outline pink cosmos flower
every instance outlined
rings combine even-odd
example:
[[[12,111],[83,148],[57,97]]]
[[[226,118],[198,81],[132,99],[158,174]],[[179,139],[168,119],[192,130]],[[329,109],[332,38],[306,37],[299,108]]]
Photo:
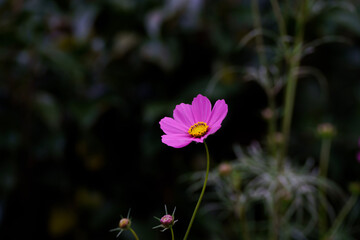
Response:
[[[182,103],[176,106],[173,112],[173,118],[165,117],[159,122],[162,129],[166,135],[162,135],[162,142],[167,145],[176,148],[181,148],[187,145],[193,141],[202,143],[207,136],[214,133],[220,129],[223,120],[227,114],[228,110],[228,107],[224,100],[218,100],[212,109],[211,103],[208,98],[200,94],[194,98],[191,105]]]

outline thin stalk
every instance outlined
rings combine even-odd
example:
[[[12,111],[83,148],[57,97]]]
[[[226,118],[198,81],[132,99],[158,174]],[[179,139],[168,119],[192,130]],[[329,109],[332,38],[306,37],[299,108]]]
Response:
[[[357,201],[357,197],[358,198],[356,195],[352,195],[341,210],[339,214],[335,220],[331,228],[331,230],[329,234],[323,238],[324,240],[327,239],[333,239],[333,237],[340,227],[341,225],[344,221],[346,217],[349,213]]]
[[[284,116],[282,126],[282,131],[284,140],[281,153],[278,164],[278,169],[281,171],[283,168],[286,154],[287,156],[287,151],[290,134],[290,130],[293,112],[294,103],[296,90],[297,81],[297,77],[295,75],[295,68],[299,65],[297,61],[292,61],[287,79],[287,83],[285,93],[285,97]]]
[[[242,233],[242,236],[244,240],[251,240],[249,233],[248,225],[245,209],[243,206],[241,206],[240,211],[240,217]]]
[[[330,155],[331,145],[331,140],[330,138],[326,138],[322,140],[320,156],[320,164],[319,173],[320,177],[324,178],[327,177],[328,167]]]
[[[288,145],[290,137],[290,131],[293,112],[297,82],[297,71],[300,64],[301,56],[301,50],[303,42],[304,29],[305,21],[307,13],[307,0],[303,0],[301,3],[301,8],[299,12],[297,17],[297,21],[295,41],[291,58],[290,59],[290,64],[288,72],[287,81],[285,92],[285,99],[284,116],[282,126],[282,130],[284,141],[278,164],[279,170],[282,172],[286,154],[287,156]]]
[[[176,239],[174,237],[174,232],[172,227],[170,227],[171,234],[172,236],[172,240]]]
[[[266,83],[263,87],[265,88],[267,94],[268,100],[268,106],[271,112],[275,115],[268,120],[268,136],[269,150],[272,155],[275,156],[277,151],[275,142],[276,126],[276,115],[275,117],[276,108],[275,97],[273,88],[274,84],[270,79],[267,69],[268,64],[265,52],[265,48],[263,38],[261,20],[261,16],[260,14],[258,0],[252,0],[251,2],[252,12],[254,20],[254,28],[258,30],[259,34],[255,37],[256,44],[256,48],[260,64],[265,70],[264,79]],[[280,27],[284,30],[282,34],[286,35],[285,27]],[[276,15],[281,14],[280,10]]]
[[[275,97],[273,91],[270,89],[269,88],[267,92],[268,102],[269,108],[272,114],[272,116],[268,119],[267,120],[268,124],[268,128],[267,132],[268,136],[267,135],[268,140],[268,144],[269,150],[273,157],[276,157],[277,151],[276,143],[275,139],[276,131],[277,131],[276,126],[276,108]]]
[[[281,12],[281,9],[277,0],[270,0],[273,10],[275,16],[277,21],[277,24],[279,28],[279,30],[282,40],[284,40],[284,39],[287,34],[285,22]]]
[[[279,5],[278,0],[270,0],[273,10],[277,23],[279,29],[280,37],[281,42],[283,47],[285,51],[283,52],[287,53],[288,46],[286,39],[287,33],[285,21],[281,12],[281,9]],[[288,55],[286,54],[285,58],[288,60]]]
[[[255,37],[256,44],[256,48],[259,60],[260,66],[265,69],[264,79],[266,83],[264,86],[268,97],[268,104],[270,109],[274,114],[276,109],[272,83],[270,82],[267,70],[267,65],[268,65],[266,56],[265,52],[265,48],[263,38],[261,20],[259,8],[258,0],[252,0],[251,5],[254,23],[254,28],[258,30],[259,34]],[[276,129],[276,118],[272,117],[272,118],[268,120],[268,132],[269,148],[271,153],[275,155],[275,150],[276,152],[274,141]]]
[[[140,240],[139,239],[135,231],[130,227],[129,229],[135,238],[136,240]]]
[[[277,240],[279,235],[279,219],[277,207],[277,203],[275,199],[275,195],[273,192],[273,198],[271,203],[269,204],[273,205],[269,207],[269,212],[270,210],[271,215],[269,223],[269,240]]]
[[[267,66],[267,62],[265,54],[265,49],[263,39],[262,29],[261,22],[260,14],[259,9],[258,0],[252,0],[251,3],[252,9],[252,13],[254,17],[254,25],[255,29],[257,29],[259,33],[256,37],[255,39],[256,43],[256,47],[259,59],[261,65],[265,67]]]
[[[320,158],[319,169],[319,177],[322,178],[326,178],[327,176],[329,162],[331,146],[331,139],[329,138],[323,138],[321,146]],[[327,227],[327,214],[326,216],[327,209],[326,202],[324,202],[324,206],[319,205],[319,233],[321,237],[325,234]],[[320,187],[319,190],[320,199],[325,198],[326,194],[326,190],[324,187]]]
[[[199,198],[195,208],[191,219],[189,224],[185,235],[183,239],[184,240],[186,240],[188,236],[194,220],[198,210],[204,194],[205,192],[206,186],[208,179],[210,164],[208,147],[205,141],[203,142],[206,150],[207,165],[205,178],[202,190]]]

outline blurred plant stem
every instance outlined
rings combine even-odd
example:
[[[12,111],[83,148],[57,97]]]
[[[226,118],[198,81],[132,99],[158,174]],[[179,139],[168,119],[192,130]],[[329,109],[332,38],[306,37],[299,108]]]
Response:
[[[326,138],[322,140],[320,156],[320,166],[319,173],[320,177],[325,178],[327,177],[327,174],[329,161],[331,146],[331,139]]]
[[[268,143],[268,148],[271,154],[274,158],[276,158],[277,152],[277,144],[275,139],[277,130],[276,127],[276,110],[275,95],[272,89],[269,89],[265,92],[267,92],[268,102],[270,111],[272,114],[272,115],[268,120],[267,118],[268,126],[268,137],[267,135]]]
[[[240,224],[241,226],[242,239],[247,240],[251,240],[249,232],[248,223],[246,215],[246,211],[245,204],[241,204],[238,211],[239,211]]]
[[[135,231],[130,227],[129,229],[133,235],[136,240],[140,240],[139,239]]]
[[[298,68],[300,64],[301,58],[301,51],[303,43],[304,31],[305,24],[307,15],[308,5],[308,0],[303,0],[305,1],[300,1],[300,8],[298,14],[297,13],[295,39],[293,47],[290,51],[291,51],[291,55],[289,59],[289,66],[286,84],[284,105],[284,115],[282,125],[282,130],[284,141],[280,154],[278,165],[279,170],[282,171],[284,167],[285,158],[287,154],[290,137],[290,131],[293,112],[294,103],[296,91],[297,81],[297,74]]]
[[[265,54],[265,49],[263,39],[263,33],[261,23],[261,19],[259,9],[258,0],[252,0],[251,2],[253,18],[254,18],[254,28],[259,31],[257,32],[259,33],[256,37],[255,39],[256,43],[256,49],[258,54],[260,65],[266,69],[267,65],[267,62]],[[268,81],[267,74],[265,74],[266,78]]]
[[[251,240],[250,234],[249,231],[249,227],[247,218],[246,213],[246,202],[247,202],[246,198],[243,194],[241,188],[241,179],[235,178],[237,180],[233,181],[230,181],[231,188],[235,190],[236,197],[238,200],[236,204],[235,211],[236,216],[239,220],[240,227],[241,229],[242,239],[247,240]]]
[[[191,219],[189,224],[185,235],[183,239],[184,240],[186,240],[190,231],[191,228],[196,215],[203,197],[203,196],[205,192],[206,186],[208,179],[210,164],[208,147],[205,141],[203,142],[204,144],[206,152],[207,164],[207,165],[205,178],[201,193],[199,197],[198,201],[195,208]]]
[[[247,220],[245,208],[241,208],[240,217],[241,221],[241,225],[242,235],[244,240],[249,240],[251,239],[249,233],[249,228]]]
[[[254,25],[255,29],[257,29],[259,33],[256,37],[256,47],[259,59],[260,65],[260,69],[262,66],[265,70],[265,82],[269,84],[266,85],[266,91],[268,98],[269,109],[273,113],[275,113],[275,97],[272,90],[272,85],[271,87],[267,72],[267,63],[263,38],[260,14],[258,0],[252,0],[251,3],[253,17],[254,21]],[[276,240],[278,236],[279,228],[278,230],[279,225],[277,223],[277,219],[278,219],[276,211],[274,209],[276,208],[276,204],[274,201],[273,204],[269,209],[272,209],[271,214],[271,221],[269,221],[269,240]],[[275,139],[276,125],[274,116],[268,119],[268,131],[269,147],[270,151],[274,156],[276,153],[276,147],[274,139]]]
[[[279,148],[279,154],[275,140],[276,128],[276,118],[274,114],[276,110],[275,99],[273,91],[273,84],[269,79],[267,72],[267,61],[265,53],[258,0],[252,0],[251,4],[254,21],[254,26],[259,33],[256,37],[256,47],[261,67],[265,68],[265,72],[264,76],[266,84],[269,108],[272,115],[268,120],[268,147],[271,153],[277,160],[277,168],[280,175],[284,168],[285,158],[287,154],[287,149],[289,144],[291,124],[297,83],[297,73],[301,59],[301,51],[303,43],[304,31],[308,7],[308,0],[299,1],[300,7],[296,19],[295,39],[293,45],[289,47],[286,41],[286,26],[277,0],[271,0],[273,11],[277,21],[283,47],[286,54],[285,59],[288,66],[285,92],[284,107],[284,113],[282,125],[282,135],[283,141]],[[280,219],[281,215],[279,203],[280,204],[276,197],[276,191],[273,194],[273,200],[269,209],[271,213],[271,221],[269,221],[269,239],[274,240],[279,239],[280,227]]]
[[[327,176],[329,162],[331,146],[331,138],[323,138],[322,140],[320,156],[319,171],[319,177],[324,180]],[[319,205],[319,233],[320,239],[325,234],[327,227],[327,205],[326,201],[324,201],[324,205]],[[324,199],[326,196],[326,190],[323,186],[319,186],[319,199]]]
[[[276,193],[274,191],[272,194],[272,201],[268,204],[270,204],[269,208],[270,216],[270,221],[269,229],[270,227],[269,236],[269,240],[275,240],[279,239],[280,226],[279,221],[280,218],[278,208],[278,203],[280,202],[277,202],[275,197]]]
[[[258,0],[252,0],[251,3],[252,11],[254,22],[254,27],[258,32],[258,33],[255,39],[256,43],[256,48],[260,64],[260,72],[262,67],[265,71],[264,78],[264,82],[266,82],[265,89],[267,95],[269,108],[272,113],[275,113],[276,110],[275,97],[273,89],[273,84],[270,80],[268,75],[267,66],[267,61],[266,57],[264,44],[263,39],[263,34],[260,15],[259,8]],[[276,145],[274,141],[276,130],[276,119],[273,114],[271,118],[267,119],[268,123],[268,147],[272,155],[275,156],[276,154]]]
[[[328,240],[335,239],[335,237],[334,236],[339,229],[341,225],[344,221],[346,217],[355,204],[356,204],[358,197],[357,195],[353,194],[348,200],[341,210],[334,222],[328,234],[326,234],[323,238],[319,238],[323,240]]]
[[[273,9],[274,15],[275,15],[279,30],[280,35],[283,42],[284,43],[286,43],[285,38],[287,34],[285,22],[281,12],[281,9],[277,0],[270,0]]]

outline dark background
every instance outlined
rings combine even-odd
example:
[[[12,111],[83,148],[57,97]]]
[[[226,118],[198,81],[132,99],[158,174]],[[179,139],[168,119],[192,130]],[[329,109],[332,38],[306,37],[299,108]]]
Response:
[[[143,239],[168,239],[169,235],[150,228],[159,224],[152,216],[162,217],[165,203],[170,211],[177,206],[175,234],[181,237],[191,216],[196,197],[186,194],[188,182],[178,181],[183,174],[204,168],[204,150],[202,145],[193,143],[183,149],[174,149],[161,143],[162,132],[158,122],[163,116],[171,116],[175,106],[181,102],[190,103],[199,92],[205,95],[214,103],[218,99],[225,99],[229,107],[229,112],[220,131],[207,139],[213,166],[222,161],[235,159],[231,146],[236,143],[246,147],[254,141],[265,142],[266,124],[260,113],[267,105],[266,93],[256,81],[246,81],[246,69],[258,65],[254,40],[240,49],[239,43],[253,28],[250,1],[219,0],[207,1],[116,0],[94,1],[32,0],[1,0],[0,6],[0,239],[115,239],[115,234],[108,231],[117,226],[121,214],[125,217],[130,207],[134,228]],[[356,159],[360,129],[360,5],[355,1],[319,1],[311,7],[305,30],[305,43],[326,36],[340,36],[348,42],[329,42],[314,49],[313,53],[303,58],[302,65],[317,69],[318,76],[305,76],[298,81],[290,153],[293,162],[301,166],[309,157],[318,158],[320,142],[315,133],[318,124],[327,121],[333,123],[338,133],[333,145],[329,173],[329,177],[345,189],[350,181],[359,180],[360,166]],[[277,28],[270,2],[259,0],[263,27],[277,34]],[[199,215],[192,231],[192,239],[206,239],[209,234],[208,216]],[[280,0],[290,35],[294,30],[294,14],[296,6]],[[276,45],[272,39],[264,39],[270,50],[276,51]],[[277,95],[277,103],[281,112],[283,100],[283,90]],[[223,71],[214,88],[211,88],[215,74]],[[324,85],[318,81],[322,77],[326,80]],[[236,71],[227,71],[235,66]]]

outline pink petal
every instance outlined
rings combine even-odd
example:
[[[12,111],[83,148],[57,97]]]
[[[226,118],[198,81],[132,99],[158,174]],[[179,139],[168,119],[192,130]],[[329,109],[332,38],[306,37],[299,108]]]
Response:
[[[198,94],[198,96],[193,99],[192,104],[192,110],[195,122],[204,122],[209,118],[211,111],[211,103],[208,98],[200,94]]]
[[[217,100],[215,104],[209,118],[208,117],[207,124],[211,127],[215,125],[221,125],[222,122],[226,116],[228,111],[228,107],[224,100]]]
[[[206,135],[205,135],[200,138],[192,138],[192,140],[199,143],[203,143],[203,142],[206,137]]]
[[[191,135],[181,134],[171,134],[169,135],[162,135],[162,142],[167,145],[176,148],[181,148],[187,146],[192,140],[189,136]]]
[[[221,125],[219,124],[217,125],[212,125],[207,134],[208,135],[213,134],[221,128]]]
[[[183,123],[187,128],[189,128],[195,123],[192,111],[191,105],[182,103],[178,105],[177,105],[173,113],[173,116],[176,121],[179,122]]]
[[[160,123],[160,128],[167,134],[186,134],[188,130],[182,123],[179,123],[173,119],[168,117],[164,117],[159,123]]]

